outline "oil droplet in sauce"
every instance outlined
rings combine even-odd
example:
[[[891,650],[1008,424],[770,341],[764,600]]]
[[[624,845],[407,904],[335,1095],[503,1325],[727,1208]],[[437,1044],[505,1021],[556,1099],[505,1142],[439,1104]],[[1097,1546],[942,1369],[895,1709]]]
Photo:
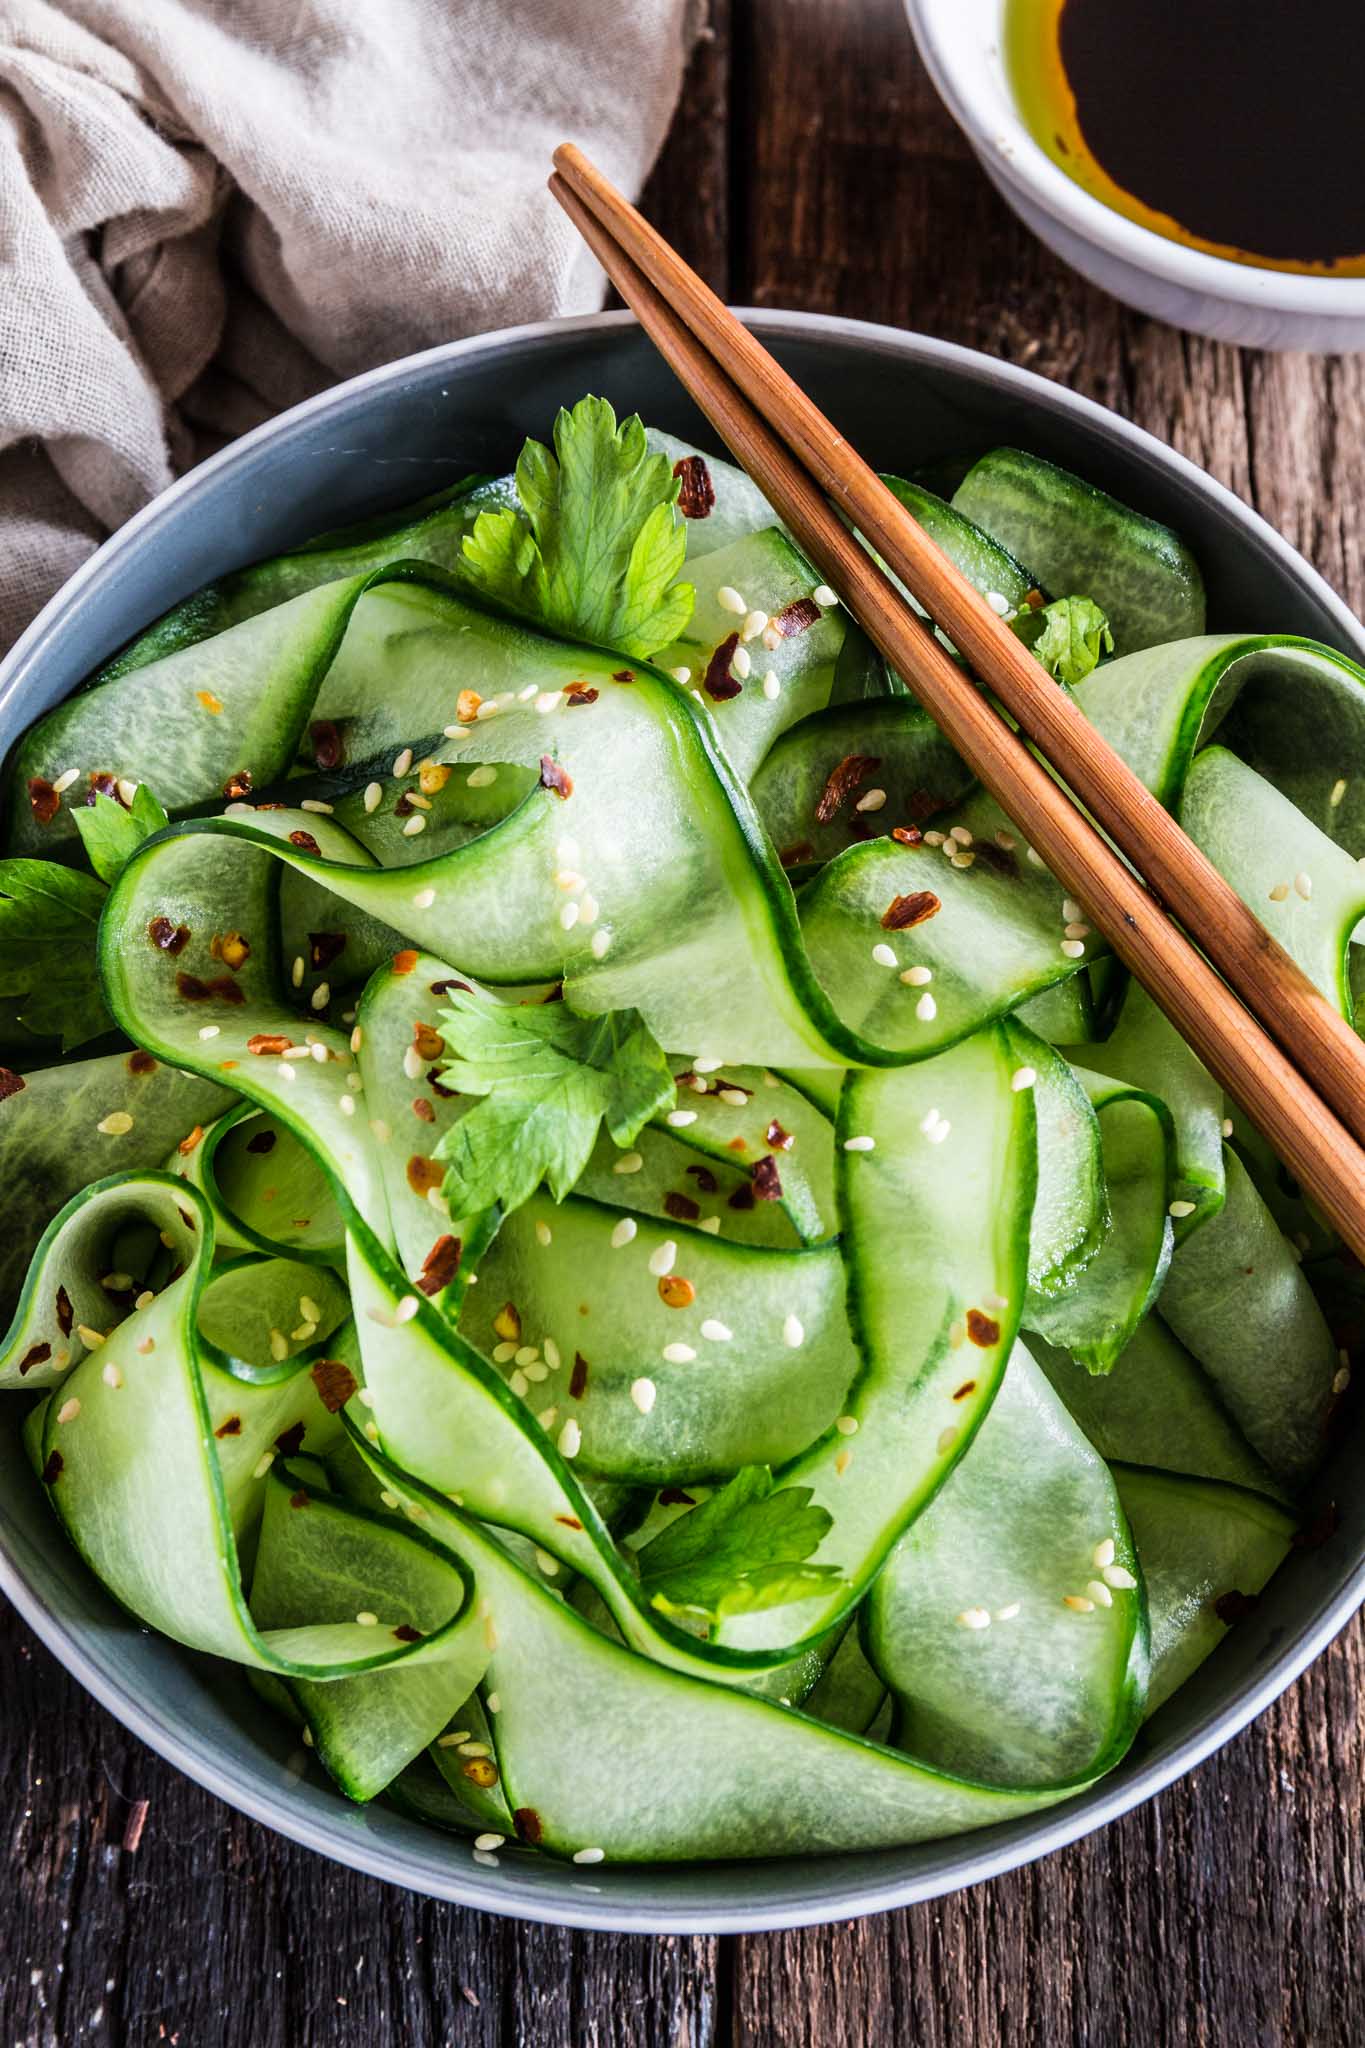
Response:
[[[1007,0],[1006,55],[1015,97],[1034,138],[1075,181],[1113,209],[1165,237],[1241,263],[1307,273],[1365,276],[1365,124],[1361,111],[1361,80],[1365,70],[1365,4],[1356,0],[1104,0]]]

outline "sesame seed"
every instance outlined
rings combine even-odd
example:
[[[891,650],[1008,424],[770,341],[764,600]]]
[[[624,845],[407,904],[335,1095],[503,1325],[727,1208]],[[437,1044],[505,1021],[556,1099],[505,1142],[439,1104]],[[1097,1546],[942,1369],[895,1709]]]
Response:
[[[60,796],[79,779],[79,769],[69,769],[57,777],[52,784],[53,792]]]
[[[221,1027],[214,1025],[207,1025],[199,1028],[198,1035],[199,1039],[206,1042],[219,1036]]]
[[[969,851],[951,854],[950,864],[957,870],[968,870],[974,863],[975,855]]]
[[[541,1220],[535,1224],[535,1233],[538,1244],[547,1248],[552,1242],[552,1230],[548,1224]]]
[[[376,1424],[372,1421],[366,1423],[364,1427],[364,1433],[368,1441],[376,1443],[380,1442],[380,1433]]]
[[[930,830],[923,834],[923,843],[940,848],[945,842],[945,834],[936,830]]]
[[[997,591],[988,591],[984,594],[986,602],[992,611],[999,617],[1005,617],[1012,609],[1007,598],[1001,593]]]
[[[1021,1603],[1016,1601],[1005,1606],[995,1612],[994,1619],[998,1621],[1007,1621],[1017,1617],[1021,1610]]]
[[[426,825],[426,819],[422,812],[418,811],[406,819],[402,829],[403,836],[416,836],[424,830]]]
[[[901,972],[900,979],[902,983],[908,986],[921,987],[926,986],[932,979],[932,970],[925,965],[915,965]]]
[[[1042,857],[1033,846],[1027,846],[1026,851],[1026,857],[1030,864],[1040,869],[1045,869],[1045,863]]]
[[[935,997],[927,990],[919,996],[915,1006],[915,1013],[918,1020],[925,1022],[933,1021],[937,1014],[937,1006]]]
[[[595,1864],[604,1860],[605,1852],[601,1847],[591,1846],[581,1849],[574,1853],[573,1860],[576,1864]]]
[[[1120,1590],[1128,1590],[1136,1587],[1137,1581],[1133,1574],[1124,1567],[1117,1564],[1111,1564],[1103,1568],[1102,1577],[1110,1587]]]
[[[518,1369],[513,1371],[509,1377],[508,1384],[509,1390],[515,1398],[521,1399],[525,1397],[529,1388],[529,1383],[522,1370]]]
[[[1290,887],[1289,883],[1282,881],[1273,885],[1269,892],[1269,900],[1279,903],[1286,900],[1290,892]]]
[[[921,1121],[919,1127],[921,1132],[927,1135],[933,1130],[940,1120],[940,1113],[937,1107],[931,1107]]]
[[[558,1345],[553,1338],[547,1337],[543,1340],[543,1352],[549,1371],[558,1370],[561,1364],[561,1356]]]
[[[268,1449],[258,1460],[253,1469],[252,1478],[262,1478],[268,1473],[275,1459],[275,1453],[274,1449]]]
[[[898,967],[898,958],[892,947],[884,942],[877,942],[872,949],[872,959],[879,965],[890,968]]]
[[[938,1455],[944,1456],[951,1450],[957,1441],[960,1432],[956,1426],[948,1426],[941,1431],[936,1441],[936,1451]]]
[[[599,961],[605,957],[611,945],[611,935],[607,929],[599,929],[594,933],[591,941],[590,950],[593,958]]]
[[[413,760],[413,750],[409,747],[400,751],[393,761],[391,772],[396,777],[405,776],[411,768]]]
[[[632,1382],[629,1390],[631,1400],[641,1414],[648,1415],[655,1405],[657,1390],[653,1380],[643,1377]]]
[[[1232,1118],[1228,1117],[1222,1120],[1221,1127],[1221,1133],[1224,1138],[1231,1138],[1234,1133],[1234,1124]]]
[[[977,1606],[965,1609],[955,1616],[956,1625],[965,1629],[977,1631],[990,1627],[991,1615],[986,1608]]]
[[[566,1420],[558,1436],[557,1443],[560,1454],[567,1459],[575,1458],[580,1450],[582,1438],[579,1424],[572,1417]]]
[[[733,1333],[725,1323],[715,1318],[707,1318],[700,1324],[700,1335],[708,1341],[719,1342],[727,1342],[731,1340]]]
[[[305,962],[302,955],[296,955],[291,966],[291,984],[296,988],[301,987],[305,973]]]
[[[764,697],[770,701],[776,700],[780,694],[781,686],[779,677],[774,670],[770,669],[764,673],[762,681],[762,689]]]
[[[382,1118],[372,1118],[370,1122],[370,1130],[379,1144],[387,1144],[390,1140],[392,1134],[390,1125]]]
[[[879,811],[885,806],[887,799],[887,792],[880,788],[874,787],[865,792],[856,802],[855,810],[860,813],[871,813]]]
[[[812,594],[815,603],[825,609],[837,606],[840,601],[835,591],[827,583],[822,583],[815,588]]]
[[[993,1310],[1005,1310],[1008,1306],[1008,1298],[993,1289],[987,1289],[982,1297],[982,1303],[984,1307]]]
[[[613,1165],[613,1172],[618,1175],[629,1175],[640,1171],[644,1163],[641,1155],[637,1152],[631,1151],[623,1154]]]
[[[155,1297],[151,1290],[144,1290],[136,1296],[134,1303],[134,1311],[141,1311],[150,1306]]]
[[[610,1244],[613,1249],[621,1249],[632,1241],[637,1233],[637,1224],[632,1217],[624,1217],[616,1224],[611,1233]]]
[[[1346,779],[1338,779],[1334,784],[1329,796],[1329,806],[1334,809],[1340,805],[1345,795],[1348,786]]]
[[[695,1361],[696,1351],[686,1344],[674,1342],[664,1346],[661,1354],[665,1362],[673,1364],[685,1364]]]
[[[1306,904],[1313,893],[1313,878],[1308,872],[1306,868],[1300,868],[1294,879],[1294,891],[1296,895],[1301,896]]]
[[[559,913],[559,922],[562,929],[566,932],[570,931],[578,924],[580,917],[580,905],[573,900],[563,905]]]
[[[746,642],[758,636],[769,624],[769,614],[757,609],[751,609],[747,614],[741,628],[741,639]]]
[[[580,900],[579,908],[580,912],[580,925],[587,926],[595,923],[599,913],[599,906],[597,900],[589,893],[585,893]]]
[[[373,814],[378,808],[383,796],[382,785],[376,781],[371,781],[365,788],[363,797],[364,809],[367,814]]]
[[[1091,927],[1083,922],[1067,923],[1064,935],[1070,939],[1083,939],[1089,936]]]
[[[134,1119],[128,1112],[116,1111],[108,1115],[97,1124],[97,1129],[101,1134],[113,1136],[126,1135],[133,1127]]]
[[[690,668],[685,666],[678,666],[669,671],[674,680],[684,686],[690,683],[692,672]]]
[[[730,1106],[742,1108],[747,1105],[748,1097],[742,1090],[733,1088],[721,1088],[716,1091],[718,1099]],[[705,1092],[704,1083],[700,1092]]]
[[[518,1348],[515,1354],[515,1363],[520,1367],[524,1367],[536,1360],[539,1355],[539,1347],[534,1345],[525,1345]]]
[[[1105,1608],[1113,1607],[1113,1597],[1109,1588],[1101,1580],[1093,1579],[1086,1584],[1085,1593],[1094,1605]]]
[[[762,641],[765,648],[770,652],[775,652],[780,645],[782,636],[776,627],[771,623],[763,630]]]
[[[409,1294],[400,1299],[394,1308],[394,1318],[396,1323],[403,1324],[412,1320],[418,1314],[420,1305],[419,1298],[414,1294]]]
[[[650,1256],[648,1262],[648,1270],[654,1277],[664,1277],[671,1273],[676,1262],[678,1248],[675,1241],[668,1239],[658,1246]]]
[[[836,1419],[835,1428],[840,1435],[849,1436],[856,1434],[859,1426],[857,1418],[851,1415],[842,1415]]]
[[[1063,1604],[1074,1611],[1081,1613],[1093,1612],[1095,1603],[1090,1599],[1082,1595],[1069,1594],[1063,1597]]]
[[[557,887],[567,892],[576,892],[585,887],[585,877],[575,869],[566,867],[555,872],[554,880]]]
[[[57,1415],[58,1424],[64,1424],[72,1421],[78,1417],[81,1411],[81,1401],[75,1397],[70,1397],[59,1409]]]
[[[83,1344],[88,1350],[94,1350],[105,1342],[104,1333],[83,1324],[77,1324],[77,1334]]]
[[[875,1137],[863,1135],[852,1137],[844,1141],[843,1149],[848,1152],[869,1152],[875,1149]]]
[[[407,1078],[414,1081],[421,1079],[425,1069],[423,1060],[415,1045],[411,1044],[405,1047],[403,1058],[403,1069]]]
[[[272,1358],[277,1362],[282,1362],[289,1356],[289,1343],[283,1333],[277,1329],[271,1329],[269,1337],[269,1346]]]
[[[1064,922],[1070,922],[1082,918],[1083,914],[1082,906],[1073,898],[1065,896],[1062,903],[1062,916]]]
[[[746,648],[738,645],[733,652],[730,666],[732,675],[742,680],[747,680],[751,674],[752,666],[751,658]]]
[[[852,1461],[853,1454],[851,1450],[845,1448],[836,1455],[834,1462],[835,1474],[842,1477],[849,1467]]]
[[[412,900],[414,907],[423,910],[431,907],[435,903],[436,892],[434,887],[428,886],[414,893]]]
[[[491,1354],[494,1362],[499,1364],[510,1363],[514,1357],[518,1348],[514,1341],[504,1340],[494,1346]]]
[[[305,811],[323,815],[332,815],[334,811],[334,806],[324,801],[315,799],[302,799],[299,807]]]
[[[1168,1205],[1168,1212],[1171,1217],[1177,1219],[1182,1219],[1194,1213],[1196,1205],[1192,1201],[1178,1199],[1171,1201]]]
[[[1037,1077],[1035,1068],[1025,1065],[1013,1071],[1011,1078],[1011,1088],[1013,1092],[1023,1092],[1029,1090],[1035,1085]]]
[[[469,727],[458,723],[443,726],[443,735],[449,739],[459,741],[469,736]]]
[[[320,1012],[326,1008],[331,998],[330,984],[324,981],[319,983],[312,993],[310,1000],[311,1007],[314,1012]]]
[[[378,1617],[374,1612],[367,1610],[359,1610],[355,1615],[355,1620],[358,1625],[366,1627],[378,1626]]]
[[[539,1426],[548,1433],[556,1421],[558,1412],[557,1407],[552,1405],[539,1413],[537,1419]]]
[[[805,1332],[803,1324],[793,1312],[787,1315],[783,1322],[782,1333],[784,1344],[789,1348],[800,1348],[804,1341]]]
[[[1084,956],[1085,950],[1085,945],[1083,941],[1075,938],[1064,938],[1060,943],[1060,949],[1063,955],[1069,958],[1078,959]]]
[[[697,1121],[697,1112],[689,1110],[675,1109],[667,1114],[666,1121],[668,1125],[677,1128],[683,1128],[689,1126]]]
[[[1106,1538],[1099,1541],[1095,1546],[1092,1553],[1092,1563],[1098,1570],[1113,1563],[1115,1556],[1115,1544],[1113,1538]]]
[[[974,841],[974,835],[969,829],[959,823],[950,828],[949,837],[955,840],[963,847],[970,847]]]
[[[1334,1376],[1332,1384],[1332,1392],[1338,1395],[1345,1392],[1351,1381],[1352,1375],[1349,1366],[1342,1365]]]
[[[476,1836],[473,1847],[477,1850],[488,1852],[494,1851],[503,1845],[506,1839],[502,1834],[486,1832]]]
[[[739,616],[747,616],[750,608],[739,592],[730,585],[720,586],[716,594],[717,604],[726,612]]]
[[[295,1076],[295,1067],[281,1059],[276,1068],[277,1077],[287,1082],[294,1080]]]
[[[492,785],[497,780],[497,768],[492,764],[482,764],[472,770],[466,779],[466,786],[472,788],[484,788]]]
[[[460,1754],[470,1757],[487,1757],[490,1753],[490,1749],[487,1744],[470,1738],[467,1733],[458,1739],[457,1746]]]

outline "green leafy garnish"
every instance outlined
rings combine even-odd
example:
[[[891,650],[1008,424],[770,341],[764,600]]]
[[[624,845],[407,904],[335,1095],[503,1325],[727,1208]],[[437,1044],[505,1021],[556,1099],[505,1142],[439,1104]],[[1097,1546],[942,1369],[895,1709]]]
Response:
[[[774,1607],[827,1592],[843,1578],[837,1567],[806,1564],[833,1524],[825,1508],[811,1505],[812,1488],[776,1487],[768,1467],[744,1466],[719,1492],[676,1519],[638,1553],[642,1587],[658,1611],[716,1622],[727,1616]]]
[[[96,794],[93,804],[78,805],[71,813],[92,868],[102,881],[110,884],[126,861],[142,842],[169,824],[168,815],[147,785],[142,783],[137,789],[131,807],[126,808],[102,792]]]
[[[1034,655],[1059,682],[1074,688],[1097,666],[1103,655],[1114,651],[1114,639],[1105,613],[1093,600],[1083,595],[1058,599],[1031,616],[1038,624],[1023,636]]]
[[[469,1216],[499,1203],[508,1210],[526,1201],[543,1180],[560,1201],[581,1177],[603,1122],[617,1146],[629,1146],[650,1117],[672,1105],[676,1089],[663,1051],[634,1009],[581,1018],[562,1001],[529,1005],[504,1003],[471,991],[454,991],[441,1023],[449,1055],[442,1068],[443,1083],[457,1091],[485,1098],[447,1131],[436,1152],[449,1165],[443,1191],[455,1215]]]
[[[105,886],[93,877],[44,860],[17,858],[0,861],[0,995],[24,998],[18,1013],[19,1024],[39,1036],[60,1036],[63,1050],[69,1050],[112,1028],[95,966],[95,937],[106,895]]]
[[[618,425],[612,406],[604,399],[585,397],[569,412],[561,408],[554,429],[554,451],[528,438],[516,467],[516,482],[522,508],[482,512],[463,545],[465,571],[484,594],[551,630],[643,659],[678,638],[692,617],[694,588],[677,582],[686,553],[685,531],[674,508],[680,486],[665,455],[650,453],[638,415]]]

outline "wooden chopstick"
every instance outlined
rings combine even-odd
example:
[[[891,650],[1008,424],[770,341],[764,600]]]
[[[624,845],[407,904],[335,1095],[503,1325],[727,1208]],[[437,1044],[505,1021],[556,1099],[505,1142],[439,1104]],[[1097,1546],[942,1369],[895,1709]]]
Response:
[[[1025,647],[787,373],[574,145],[563,145],[554,156],[563,181],[796,456],[827,495],[845,512],[992,689],[1036,746],[1356,1136],[1365,1141],[1365,1045],[1069,697],[1051,684]]]
[[[550,185],[643,325],[741,465],[752,476],[816,564],[842,592],[849,609],[916,692],[969,765],[1072,894],[1087,905],[1093,921],[1240,1107],[1249,1115],[1358,1256],[1365,1258],[1365,1151],[1134,875],[917,617],[895,587],[832,511],[822,492],[588,206],[561,176]]]

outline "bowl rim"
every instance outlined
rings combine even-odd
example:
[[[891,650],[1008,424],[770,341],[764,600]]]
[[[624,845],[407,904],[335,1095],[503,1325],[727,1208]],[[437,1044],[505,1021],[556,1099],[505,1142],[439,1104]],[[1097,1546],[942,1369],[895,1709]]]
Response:
[[[1277,1644],[1256,1676],[1161,1756],[1139,1759],[1128,1778],[1107,1780],[1054,1808],[990,1832],[995,1840],[969,1834],[922,1846],[943,1849],[940,1866],[904,1877],[869,1869],[866,1882],[844,1881],[827,1898],[786,1903],[632,1902],[528,1896],[476,1866],[436,1868],[397,1845],[343,1830],[344,1801],[320,1818],[294,1805],[287,1787],[257,1792],[191,1741],[179,1723],[107,1669],[88,1630],[48,1608],[17,1554],[0,1539],[0,1589],[59,1662],[116,1718],[192,1781],[276,1832],[347,1867],[416,1892],[495,1914],[555,1925],[639,1933],[741,1933],[813,1925],[919,1903],[1023,1867],[1109,1824],[1185,1775],[1263,1712],[1330,1642],[1365,1600],[1365,1550],[1317,1613]],[[1010,392],[1031,410],[1061,415],[1125,448],[1155,471],[1187,482],[1238,528],[1243,542],[1278,560],[1332,618],[1356,657],[1365,659],[1365,630],[1324,578],[1258,514],[1187,458],[1092,399],[982,352],[874,323],[820,314],[740,308],[741,317],[764,338],[839,341],[890,356],[908,367],[943,367]],[[553,347],[564,337],[635,327],[632,313],[610,312],[528,323],[438,345],[334,385],[232,442],[164,491],[106,540],[53,596],[0,663],[0,711],[91,586],[116,573],[120,558],[143,533],[175,519],[182,503],[208,484],[251,462],[261,446],[437,363],[450,366],[510,348]],[[655,1867],[662,1886],[675,1866]],[[719,1877],[726,1864],[704,1866]]]
[[[1226,304],[1357,322],[1365,315],[1365,278],[1329,277],[1245,264],[1179,243],[1115,211],[1069,177],[1042,149],[1021,117],[1005,69],[1001,44],[1005,0],[904,0],[910,27],[921,57],[942,100],[975,149],[989,160],[990,175],[1031,200],[1082,240],[1146,274]]]

